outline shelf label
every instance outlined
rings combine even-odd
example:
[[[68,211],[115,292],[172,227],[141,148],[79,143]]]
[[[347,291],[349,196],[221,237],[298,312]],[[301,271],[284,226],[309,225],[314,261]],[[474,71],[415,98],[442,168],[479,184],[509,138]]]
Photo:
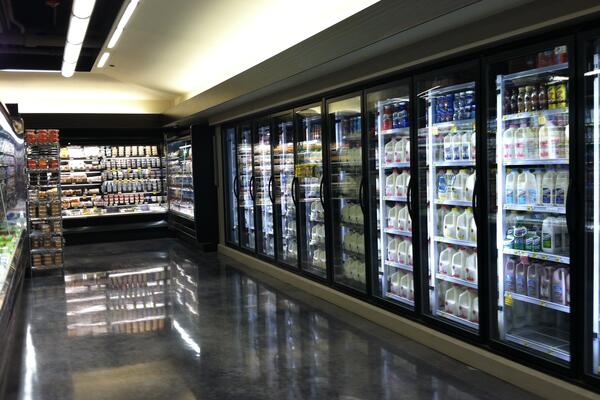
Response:
[[[431,131],[432,131],[432,135],[436,136],[439,135],[439,130],[437,126],[432,126]]]
[[[513,299],[511,293],[507,292],[505,295],[504,304],[507,306],[512,306],[513,304]]]
[[[542,114],[540,114],[538,118],[538,124],[540,125],[544,125],[546,124],[546,120],[544,115]]]
[[[546,307],[546,304],[544,300],[540,300],[539,305],[543,307]]]

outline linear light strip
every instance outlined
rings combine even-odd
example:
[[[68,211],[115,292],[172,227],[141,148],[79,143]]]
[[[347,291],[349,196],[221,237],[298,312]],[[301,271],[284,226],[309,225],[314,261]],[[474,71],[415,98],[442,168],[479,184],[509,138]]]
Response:
[[[61,74],[65,77],[69,77],[73,76],[86,34],[89,23],[94,7],[96,0],[74,0],[72,8],[63,57],[63,61],[61,70]]]
[[[107,45],[107,49],[111,49],[115,47],[125,27],[132,15],[140,0],[131,0],[128,5],[121,17]]]

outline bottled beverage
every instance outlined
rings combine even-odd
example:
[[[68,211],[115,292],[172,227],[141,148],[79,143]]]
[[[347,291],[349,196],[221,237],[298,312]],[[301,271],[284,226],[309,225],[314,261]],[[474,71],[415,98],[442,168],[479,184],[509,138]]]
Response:
[[[554,200],[555,184],[556,174],[554,170],[548,170],[543,174],[542,181],[541,202],[543,205],[550,206],[554,204]]]
[[[557,254],[561,251],[562,247],[562,232],[555,218],[551,217],[547,217],[543,220],[542,231],[542,251],[548,253],[553,254]]]
[[[474,252],[467,256],[465,263],[465,275],[464,279],[468,281],[476,283],[478,274],[477,269],[477,254]]]
[[[450,246],[449,246],[441,252],[439,256],[438,269],[439,273],[445,275],[450,275],[450,269],[453,257],[455,253],[454,249]]]
[[[398,175],[395,169],[390,175],[386,177],[386,196],[393,196],[395,195],[396,187],[396,180]]]
[[[512,123],[509,128],[504,131],[503,136],[504,160],[511,160],[515,158],[515,145],[514,141],[515,131],[515,127]]]
[[[450,193],[450,200],[463,200],[464,198],[465,188],[466,182],[468,178],[467,170],[461,169],[458,174],[455,175]]]
[[[518,113],[518,92],[517,88],[513,88],[511,92],[510,101],[510,112],[511,114]]]
[[[556,101],[555,108],[563,108],[567,107],[567,88],[565,82],[559,82],[555,85],[555,89]]]
[[[454,101],[455,95],[453,94],[449,94],[446,96],[445,107],[446,105],[446,110],[445,110],[447,114],[446,121],[452,121],[452,120],[454,113]]]
[[[451,270],[451,276],[460,279],[464,279],[464,270],[466,258],[466,254],[464,250],[461,249],[454,253],[452,257]]]
[[[443,227],[443,236],[447,238],[456,238],[456,226],[458,215],[458,209],[454,207],[451,211],[444,216]]]
[[[555,47],[554,52],[554,59],[556,64],[566,63],[568,60],[567,50],[567,46],[562,45],[564,46],[559,46]]]
[[[535,204],[540,205],[542,204],[542,198],[543,192],[542,188],[543,184],[543,175],[544,175],[543,171],[538,169],[533,172],[534,176],[535,176],[536,188],[536,195]]]
[[[394,229],[398,228],[398,214],[400,210],[400,206],[397,202],[394,206],[389,208],[388,210],[387,219],[388,223],[388,227]],[[344,220],[344,214],[342,214],[342,220]]]
[[[466,319],[470,319],[472,314],[473,304],[474,298],[477,296],[470,289],[466,289],[459,295],[458,304],[458,317]]]
[[[529,89],[530,87],[531,95],[530,93],[531,99],[532,111],[535,111],[540,110],[539,105],[538,92],[536,87],[534,86],[528,86]]]
[[[527,293],[527,272],[528,264],[523,261],[523,259],[515,266],[515,285],[516,293],[524,295],[528,294]]]
[[[393,113],[392,106],[390,105],[385,105],[383,109],[382,122],[382,128],[383,130],[387,130],[392,129],[393,125]]]
[[[532,99],[532,95],[534,91],[534,87],[532,86],[527,86],[525,87],[524,102],[524,111],[529,112],[534,111]]]
[[[405,158],[405,150],[404,148],[406,143],[406,139],[403,138],[403,139],[396,141],[396,143],[394,147],[394,161],[399,163],[405,161],[404,156]]]
[[[515,292],[515,262],[513,258],[508,258],[505,265],[504,272],[504,287],[505,291],[510,292]]]
[[[551,300],[551,291],[553,275],[553,267],[549,266],[545,266],[541,268],[540,279],[540,294],[539,298],[542,300]]]
[[[410,174],[405,170],[403,170],[402,173],[397,176],[396,181],[396,195],[399,196],[406,196],[407,194],[407,186],[410,179]]]
[[[540,298],[540,274],[541,266],[538,264],[530,264],[527,270],[527,295],[534,298]]]
[[[547,105],[547,95],[546,86],[543,84],[539,84],[537,90],[538,110],[544,110],[548,108]]]
[[[397,140],[393,139],[386,143],[386,144],[384,148],[385,158],[385,162],[387,163],[391,163],[394,161],[395,155],[395,151],[396,141]]]
[[[548,158],[554,159],[559,158],[565,158],[565,128],[562,126],[550,126],[547,128],[548,136]]]
[[[443,140],[444,157],[444,161],[445,160],[449,161],[454,159],[453,149],[454,139],[454,134],[450,133],[447,133]]]
[[[566,206],[566,198],[568,189],[569,181],[569,174],[568,170],[561,170],[557,173],[556,177],[554,195],[554,204],[557,206]]]
[[[453,160],[459,160],[461,159],[462,151],[462,135],[459,133],[455,133],[457,134],[452,135],[452,150]]]
[[[468,132],[464,132],[461,136],[461,151],[460,153],[461,159],[465,160],[469,160],[471,156],[471,136]]]
[[[517,187],[518,173],[514,170],[506,170],[509,171],[505,179],[505,200],[506,204],[516,204]]]
[[[470,240],[471,236],[470,231],[471,227],[471,223],[473,219],[473,215],[470,208],[466,208],[464,212],[457,217],[455,230],[456,234],[456,238],[460,240]]]
[[[549,136],[548,132],[549,128],[546,126],[542,126],[538,132],[538,140],[539,144],[538,149],[539,159],[546,159],[550,157],[549,152]]]
[[[552,278],[552,302],[559,304],[566,305],[566,285],[566,279],[567,273],[565,268],[556,268],[553,273]]]
[[[452,287],[445,292],[444,301],[444,311],[450,314],[457,315],[458,313],[458,290],[456,287]]]
[[[464,196],[464,200],[467,201],[472,201],[473,197],[475,178],[476,180],[476,173],[474,172],[470,174],[466,181],[465,185]]]
[[[518,95],[517,99],[518,105],[518,112],[520,113],[525,111],[525,87],[519,87],[518,90]]]
[[[555,84],[551,83],[546,84],[547,90],[547,95],[548,109],[552,109],[556,108],[557,97],[556,88]]]

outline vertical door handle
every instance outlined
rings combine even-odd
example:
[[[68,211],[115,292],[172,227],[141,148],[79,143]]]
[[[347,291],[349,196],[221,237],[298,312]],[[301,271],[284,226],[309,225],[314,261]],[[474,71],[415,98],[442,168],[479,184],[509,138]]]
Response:
[[[274,204],[273,195],[273,184],[274,178],[272,174],[269,179],[268,188],[268,194],[272,204]]]
[[[572,191],[573,181],[570,175],[569,178],[569,184],[567,190],[566,198],[566,202],[565,202],[567,213],[566,211],[567,229],[571,235],[574,231],[573,222],[571,218],[569,218],[569,210],[573,208],[575,206],[570,202],[574,201],[574,196],[572,196]]]
[[[412,196],[412,175],[409,179],[407,191],[407,203],[408,211],[411,217],[411,219],[415,219],[414,218],[412,211],[412,204],[411,200]]]
[[[238,180],[238,175],[236,174],[235,178],[234,176],[233,187],[233,192],[235,197],[237,201],[239,201],[239,197]]]
[[[321,177],[319,192],[319,196],[322,206],[325,207],[325,201],[324,203],[323,193],[324,177]]]
[[[476,225],[477,224],[479,216],[478,203],[478,178],[477,174],[475,179],[474,186],[474,187],[472,199],[472,207],[475,220]]]
[[[366,211],[366,206],[364,200],[364,177],[362,177],[359,186],[359,203],[364,216],[365,213],[366,215],[365,209]]]
[[[298,178],[296,177],[294,177],[291,184],[291,194],[293,202],[296,207],[298,207],[297,194],[297,188]]]
[[[255,177],[253,174],[249,182],[249,193],[252,200],[253,201],[255,200],[253,186],[254,188],[254,183]]]

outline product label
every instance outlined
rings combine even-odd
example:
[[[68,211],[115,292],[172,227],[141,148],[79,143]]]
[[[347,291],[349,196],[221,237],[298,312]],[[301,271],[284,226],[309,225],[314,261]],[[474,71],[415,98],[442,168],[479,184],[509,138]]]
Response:
[[[542,233],[542,247],[545,249],[551,248],[552,246],[552,238],[551,234],[546,232],[547,233]]]
[[[511,189],[507,189],[506,192],[506,203],[509,204],[514,204],[515,201],[514,196],[514,191]]]
[[[528,203],[531,204],[535,204],[537,201],[537,191],[534,189],[530,189],[527,191],[528,201],[529,199]]]
[[[470,146],[467,142],[467,144],[463,143],[462,148],[462,159],[465,160],[469,160],[470,156]]]
[[[445,160],[451,160],[453,159],[452,148],[451,146],[445,146],[444,150],[444,154]]]
[[[453,146],[453,156],[454,160],[460,160],[461,158],[461,150],[460,145],[457,145]]]
[[[549,188],[543,188],[542,191],[542,203],[548,205],[548,204],[552,204],[552,190]]]
[[[524,293],[525,291],[526,285],[525,278],[526,277],[517,275],[516,280],[516,291],[519,293]]]
[[[555,204],[560,205],[564,205],[565,203],[565,193],[564,189],[560,188],[556,188],[558,189],[555,189]]]
[[[517,193],[517,204],[522,205],[527,203],[527,192],[524,190],[518,190]]]

